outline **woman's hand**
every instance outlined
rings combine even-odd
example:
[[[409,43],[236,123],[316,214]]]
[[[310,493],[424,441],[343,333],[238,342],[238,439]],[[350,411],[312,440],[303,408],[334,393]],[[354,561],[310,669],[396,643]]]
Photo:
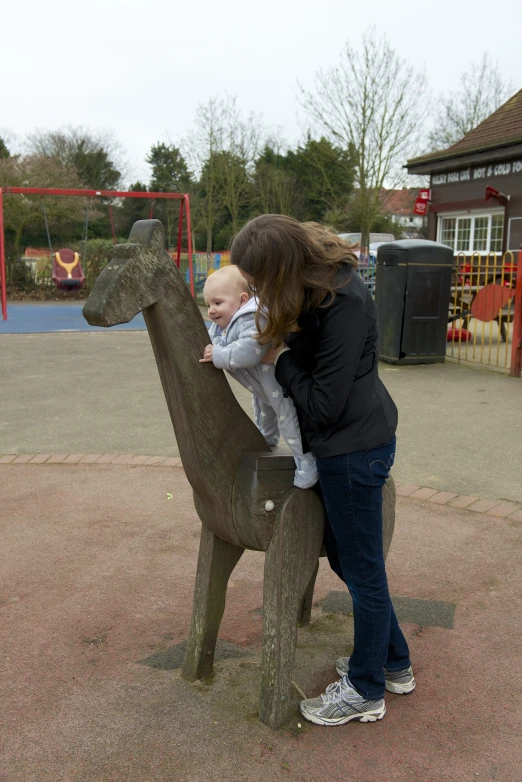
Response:
[[[272,346],[268,349],[261,363],[276,364],[277,360],[282,353],[289,349],[284,342],[276,348]]]
[[[213,345],[210,344],[205,347],[202,360],[200,358],[200,363],[205,363],[212,362]]]
[[[267,351],[265,355],[262,360],[262,363],[274,364],[278,354],[280,350],[271,346]]]

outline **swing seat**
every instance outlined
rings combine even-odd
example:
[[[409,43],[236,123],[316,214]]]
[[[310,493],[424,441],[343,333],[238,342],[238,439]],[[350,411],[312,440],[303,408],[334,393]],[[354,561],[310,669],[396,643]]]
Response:
[[[69,249],[62,249],[54,254],[52,273],[52,281],[58,289],[64,290],[81,289],[85,283],[85,276],[79,260],[79,254]]]

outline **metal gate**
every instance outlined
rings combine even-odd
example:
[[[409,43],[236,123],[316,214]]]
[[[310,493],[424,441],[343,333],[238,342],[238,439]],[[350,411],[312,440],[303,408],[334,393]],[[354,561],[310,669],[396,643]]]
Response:
[[[488,368],[513,372],[513,362],[517,363],[518,351],[518,377],[520,373],[520,351],[522,303],[521,298],[522,281],[520,272],[522,251],[517,254],[510,251],[501,256],[491,253],[484,255],[473,253],[470,257],[460,253],[456,258],[453,275],[448,330],[447,357],[463,363],[472,362]]]

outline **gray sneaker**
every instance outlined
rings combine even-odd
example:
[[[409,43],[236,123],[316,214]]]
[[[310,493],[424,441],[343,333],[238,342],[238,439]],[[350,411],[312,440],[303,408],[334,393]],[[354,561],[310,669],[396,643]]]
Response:
[[[409,693],[415,689],[416,684],[411,665],[407,668],[399,671],[389,671],[385,669],[385,688],[390,692],[398,694],[405,694]],[[336,664],[336,671],[341,676],[347,676],[349,665],[349,657],[342,657],[337,659]]]
[[[304,718],[318,725],[341,725],[353,720],[358,720],[362,722],[374,722],[383,718],[386,712],[384,700],[366,700],[352,687],[347,676],[343,676],[340,680],[328,686],[325,692],[316,698],[304,700],[300,703],[300,709]]]

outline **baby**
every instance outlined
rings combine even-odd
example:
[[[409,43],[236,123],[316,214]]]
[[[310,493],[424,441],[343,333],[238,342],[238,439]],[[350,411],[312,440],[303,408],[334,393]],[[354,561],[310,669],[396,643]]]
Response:
[[[292,400],[283,396],[281,386],[276,382],[274,365],[261,362],[270,345],[260,345],[256,338],[258,332],[255,322],[257,301],[236,266],[228,266],[217,270],[208,277],[204,287],[204,298],[212,324],[209,333],[212,344],[205,348],[202,362],[213,362],[214,366],[229,371],[238,382],[252,392],[255,422],[270,446],[277,445],[281,434],[291,449],[296,463],[294,486],[305,489],[317,484],[318,476],[314,457],[311,453],[303,454],[301,435],[296,411]]]

